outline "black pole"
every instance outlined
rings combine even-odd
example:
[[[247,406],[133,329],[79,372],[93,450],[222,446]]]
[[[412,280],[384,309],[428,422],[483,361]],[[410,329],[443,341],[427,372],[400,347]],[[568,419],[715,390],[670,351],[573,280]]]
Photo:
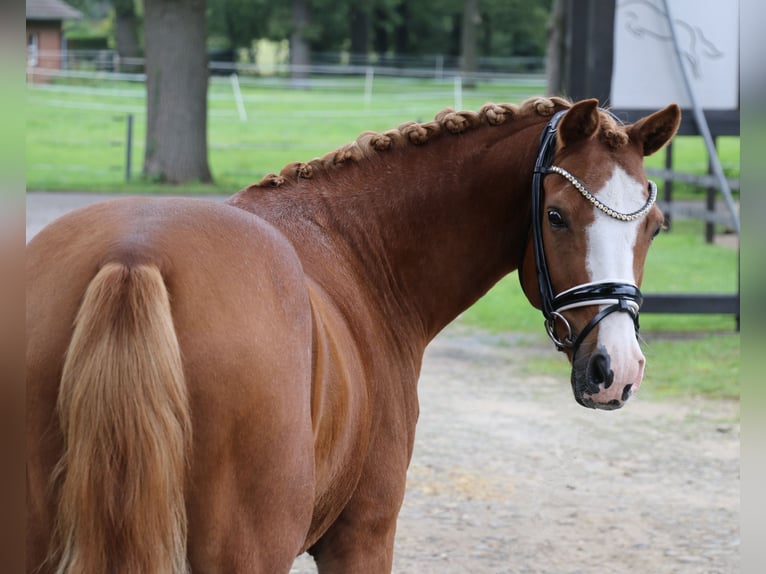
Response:
[[[672,222],[672,208],[673,180],[671,178],[665,180],[664,185],[664,199],[666,203],[667,209],[665,216],[665,224],[669,232],[671,230]],[[673,142],[672,141],[666,146],[665,153],[665,169],[672,174],[673,170]]]
[[[706,210],[708,215],[712,217],[716,208],[716,197],[717,189],[714,185],[706,189]],[[713,244],[715,239],[715,224],[712,219],[707,219],[705,223],[705,241],[709,244]],[[714,174],[713,159],[708,155],[708,174]],[[716,136],[713,136],[713,144],[716,151],[718,140]]]
[[[616,5],[615,0],[568,0],[567,42],[569,47],[563,90],[563,94],[575,101],[587,98],[597,98],[602,106],[610,105],[613,56],[614,28]]]
[[[126,156],[125,179],[126,182],[129,182],[131,177],[132,149],[133,114],[127,114],[127,127]]]

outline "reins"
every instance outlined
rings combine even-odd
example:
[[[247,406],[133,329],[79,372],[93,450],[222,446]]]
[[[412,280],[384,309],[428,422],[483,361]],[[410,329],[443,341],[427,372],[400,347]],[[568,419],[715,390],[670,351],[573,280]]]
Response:
[[[626,312],[633,320],[636,333],[639,329],[638,313],[644,298],[636,285],[622,282],[594,282],[577,285],[558,294],[554,294],[544,250],[542,227],[543,179],[548,174],[554,173],[563,176],[591,203],[609,216],[622,221],[633,221],[647,214],[656,200],[657,191],[655,183],[650,182],[650,196],[643,207],[631,213],[621,213],[607,206],[590,193],[577,178],[562,168],[552,165],[558,124],[568,110],[561,110],[554,115],[543,131],[533,173],[532,188],[532,233],[537,281],[546,331],[558,350],[572,349],[573,359],[585,338],[605,317],[615,312]],[[593,317],[579,333],[575,334],[569,322],[563,314],[566,310],[592,305],[605,306]],[[567,332],[561,339],[556,332],[557,323],[561,323]]]

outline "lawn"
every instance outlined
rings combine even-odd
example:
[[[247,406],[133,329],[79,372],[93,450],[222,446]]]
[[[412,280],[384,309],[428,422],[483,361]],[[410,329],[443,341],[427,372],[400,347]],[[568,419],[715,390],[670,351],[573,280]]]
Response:
[[[475,110],[488,101],[517,102],[545,91],[542,81],[485,83],[456,95],[452,81],[376,78],[370,91],[365,90],[364,77],[331,77],[311,89],[288,89],[263,80],[240,80],[246,119],[240,116],[229,78],[212,78],[209,91],[209,159],[216,183],[211,185],[194,184],[171,188],[141,181],[140,174],[144,147],[145,97],[142,83],[122,81],[66,81],[27,87],[26,176],[28,189],[115,192],[231,193],[294,160],[305,161],[343,145],[365,130],[384,130],[409,120],[426,121],[442,108],[457,106]],[[699,395],[732,398],[738,397],[739,341],[732,317],[709,315],[643,315],[641,319],[647,358],[647,393],[656,396]],[[702,223],[675,221],[672,231],[658,236],[646,264],[644,292],[737,292],[737,250],[703,243]],[[545,338],[541,315],[526,302],[515,274],[503,280],[460,319],[483,330],[523,332],[533,338]],[[701,138],[675,138],[674,165],[682,171],[705,173],[707,160]],[[719,138],[719,150],[728,175],[739,176],[739,138]],[[134,115],[131,181],[125,182],[127,114]],[[552,351],[550,359],[534,368],[567,371],[564,359]],[[701,196],[702,191],[680,187],[676,196]],[[648,165],[662,167],[662,154],[648,160]]]
[[[328,77],[311,89],[290,89],[265,79],[240,79],[245,119],[240,116],[229,77],[213,77],[210,84],[208,130],[210,164],[216,183],[212,185],[188,185],[179,191],[190,193],[231,193],[292,161],[306,161],[343,145],[365,130],[386,130],[408,120],[426,121],[447,106],[475,110],[487,102],[517,102],[546,91],[542,81],[532,79],[481,83],[474,89],[463,89],[457,103],[453,81],[381,77],[374,80],[368,93],[364,77]],[[145,92],[141,82],[69,79],[46,85],[28,85],[27,92],[26,180],[28,189],[139,192],[163,192],[168,188],[141,181],[145,131]],[[674,159],[679,170],[703,173],[707,170],[707,160],[701,138],[680,137],[675,140]],[[721,158],[727,173],[735,177],[739,174],[739,138],[719,138]],[[131,182],[125,182],[127,115],[133,114],[133,132]],[[677,184],[676,198],[695,193],[691,188]],[[662,153],[648,160],[647,165],[662,167]]]
[[[454,83],[445,81],[387,78],[375,79],[371,92],[365,92],[364,77],[330,78],[312,89],[292,89],[274,86],[271,82],[240,79],[240,85],[246,120],[239,113],[229,78],[212,78],[208,97],[208,122],[209,160],[216,183],[212,186],[192,185],[183,187],[184,192],[231,193],[292,161],[307,161],[347,143],[366,130],[385,130],[409,120],[427,121],[443,108],[455,105]],[[27,147],[26,172],[28,189],[138,192],[167,190],[140,180],[145,134],[145,97],[143,83],[110,80],[107,84],[68,80],[42,86],[29,86],[27,90]],[[506,83],[495,82],[462,92],[462,108],[477,109],[488,101],[517,102],[544,91],[540,82]],[[134,116],[131,182],[125,183],[127,114]]]
[[[687,173],[703,174],[708,172],[708,164],[707,153],[703,139],[697,136],[679,136],[674,139],[672,154],[674,165],[678,170]],[[723,170],[727,178],[740,178],[740,138],[735,136],[722,136],[717,139],[716,145]],[[705,195],[706,189],[683,182],[675,182],[673,190],[673,199],[702,199]],[[646,159],[646,166],[655,168],[664,169],[665,155],[664,151]],[[731,191],[736,199],[739,195],[739,191],[735,189]]]

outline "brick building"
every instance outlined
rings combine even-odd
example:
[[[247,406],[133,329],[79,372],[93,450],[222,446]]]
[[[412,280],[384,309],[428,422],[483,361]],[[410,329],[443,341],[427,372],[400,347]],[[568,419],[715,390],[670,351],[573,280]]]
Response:
[[[46,77],[38,73],[44,70],[56,70],[61,69],[62,52],[66,51],[66,45],[62,30],[62,24],[64,20],[82,18],[82,13],[61,0],[26,0],[27,63],[27,77],[37,80]]]

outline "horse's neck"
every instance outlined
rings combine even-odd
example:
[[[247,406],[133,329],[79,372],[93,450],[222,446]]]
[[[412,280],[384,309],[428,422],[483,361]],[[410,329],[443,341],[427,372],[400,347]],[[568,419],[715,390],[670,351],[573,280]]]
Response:
[[[527,235],[529,220],[529,189],[539,130],[525,121],[525,126],[482,127],[457,136],[448,134],[421,147],[391,150],[312,179],[289,184],[284,190],[250,189],[232,202],[257,213],[278,227],[293,243],[303,261],[306,274],[338,298],[340,306],[358,304],[360,296],[377,306],[385,319],[412,326],[427,341],[488,290],[500,278],[517,267],[520,249]]]

